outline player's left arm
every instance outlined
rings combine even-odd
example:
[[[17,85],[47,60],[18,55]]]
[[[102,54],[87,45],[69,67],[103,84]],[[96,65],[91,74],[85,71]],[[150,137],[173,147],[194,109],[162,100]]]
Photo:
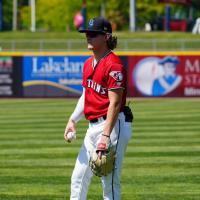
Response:
[[[108,97],[110,102],[107,113],[107,117],[106,122],[104,128],[103,134],[101,138],[101,143],[105,143],[108,144],[110,139],[109,138],[112,131],[114,127],[120,111],[122,99],[123,94],[124,90],[123,88],[117,88],[108,91]]]
[[[123,94],[125,92],[126,82],[126,73],[124,68],[122,64],[116,63],[114,63],[114,64],[107,68],[106,74],[107,80],[108,94],[109,104],[107,113],[107,117],[104,128],[102,136],[100,142],[108,144],[110,141],[110,135],[114,127],[120,111],[122,102]]]
[[[118,89],[113,89],[108,91],[108,95],[110,103],[108,109],[106,122],[104,130],[104,134],[106,134],[110,135],[113,129],[119,114],[121,106],[122,98],[124,90],[123,88],[116,88]]]

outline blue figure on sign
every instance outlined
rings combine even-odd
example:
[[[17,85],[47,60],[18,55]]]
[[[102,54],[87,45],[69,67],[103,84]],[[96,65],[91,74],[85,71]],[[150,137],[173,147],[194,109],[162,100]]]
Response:
[[[181,76],[176,74],[176,65],[179,64],[179,61],[177,57],[173,57],[167,56],[158,62],[158,64],[162,66],[163,72],[162,76],[160,76],[154,80],[152,88],[152,95],[155,96],[161,96],[167,94],[175,89],[180,83],[182,79],[182,77]]]

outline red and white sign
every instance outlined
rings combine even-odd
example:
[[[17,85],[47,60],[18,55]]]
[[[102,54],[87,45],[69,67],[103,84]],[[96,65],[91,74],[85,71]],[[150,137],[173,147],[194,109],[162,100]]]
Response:
[[[163,56],[150,56],[128,56],[128,92],[129,96],[140,96],[138,97],[147,96],[155,96],[159,97],[163,96],[172,97],[189,97],[200,96],[200,56],[185,56],[180,55],[172,56],[167,55]]]

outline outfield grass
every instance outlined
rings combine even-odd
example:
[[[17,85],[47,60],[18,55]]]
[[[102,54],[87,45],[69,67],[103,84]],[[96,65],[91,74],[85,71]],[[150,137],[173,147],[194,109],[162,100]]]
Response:
[[[70,99],[0,99],[0,200],[64,200],[69,199],[70,185],[70,178],[78,151],[83,140],[84,134],[87,127],[87,122],[83,119],[78,126],[78,138],[73,144],[64,143],[63,136],[66,121],[73,109],[75,105],[76,100]],[[200,105],[199,99],[147,99],[149,100],[136,99],[131,106],[134,108],[135,119],[134,126],[134,133],[129,145],[127,151],[122,174],[122,200],[199,200],[200,194]],[[88,200],[102,200],[100,180],[94,176],[88,195]]]
[[[0,32],[0,51],[87,51],[85,39],[85,35],[77,32],[34,32],[36,33],[28,32]],[[136,32],[132,33],[128,31],[122,31],[120,32],[114,32],[113,35],[115,35],[119,38],[118,45],[116,50],[121,51],[170,51],[200,51],[200,35],[198,34],[195,35],[189,32]]]
[[[81,34],[77,31],[67,32],[37,32],[19,31],[15,32],[11,31],[9,32],[0,32],[0,39],[76,39],[85,38],[84,34]],[[195,35],[190,32],[166,32],[162,31],[158,32],[144,32],[140,31],[136,32],[122,31],[118,31],[113,33],[115,35],[122,39],[160,39],[164,38],[169,39],[175,38],[173,39],[200,39],[200,35],[199,34],[195,34]]]

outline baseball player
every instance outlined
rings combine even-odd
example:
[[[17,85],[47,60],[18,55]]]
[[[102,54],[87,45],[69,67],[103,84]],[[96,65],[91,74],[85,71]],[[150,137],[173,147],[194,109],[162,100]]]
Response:
[[[89,124],[82,146],[78,155],[71,179],[71,193],[70,200],[86,200],[88,189],[92,176],[94,175],[89,165],[91,154],[97,147],[102,152],[107,149],[110,144],[114,147],[116,154],[113,170],[107,175],[101,177],[103,192],[103,200],[120,200],[120,179],[123,159],[126,148],[132,132],[131,127],[132,118],[125,112],[126,96],[126,83],[127,79],[125,69],[120,60],[112,51],[117,46],[117,38],[112,35],[112,28],[110,22],[103,18],[99,17],[90,20],[86,29],[79,29],[79,33],[85,33],[86,36],[88,49],[92,51],[93,55],[84,63],[83,74],[83,92],[66,126],[64,134],[64,139],[70,143],[76,131],[76,123],[84,116],[88,120]]]

